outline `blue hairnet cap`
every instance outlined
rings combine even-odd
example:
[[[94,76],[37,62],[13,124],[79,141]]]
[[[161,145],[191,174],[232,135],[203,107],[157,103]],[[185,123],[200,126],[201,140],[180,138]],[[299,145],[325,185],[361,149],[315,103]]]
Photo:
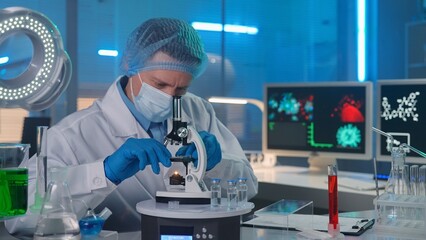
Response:
[[[204,51],[202,42],[198,34],[194,28],[184,21],[170,18],[153,18],[143,23],[134,30],[129,36],[121,61],[121,68],[127,76],[132,76],[142,71],[156,70],[160,69],[169,70],[174,70],[184,72],[191,74],[193,78],[196,78],[204,72],[208,57]]]

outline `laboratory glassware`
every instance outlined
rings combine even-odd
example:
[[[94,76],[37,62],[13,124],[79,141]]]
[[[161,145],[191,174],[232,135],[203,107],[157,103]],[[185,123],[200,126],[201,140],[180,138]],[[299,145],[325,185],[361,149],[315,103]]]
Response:
[[[385,188],[385,192],[392,194],[399,194],[402,190],[402,186],[404,182],[403,174],[403,170],[405,163],[405,154],[406,156],[405,149],[397,147],[399,148],[394,147],[391,152],[392,161],[391,164],[391,171]]]
[[[59,168],[55,167],[48,170],[51,178],[43,202],[39,218],[36,226],[36,230],[34,235],[34,239],[79,239],[81,238],[79,225],[73,208],[71,195],[66,180],[67,170],[65,167]]]
[[[89,208],[86,213],[86,214],[83,218],[79,220],[79,224],[81,232],[83,239],[87,238],[90,239],[94,239],[98,236],[102,229],[105,222],[109,217],[112,213],[109,209],[105,207],[101,212],[100,214],[96,214],[93,210]]]
[[[332,235],[333,237],[337,235],[340,231],[339,223],[338,218],[338,190],[337,167],[334,165],[328,165],[328,189],[329,211],[329,216],[328,233]]]
[[[211,207],[214,208],[219,208],[221,204],[221,188],[220,181],[222,181],[218,178],[213,178],[211,181]]]
[[[27,163],[30,145],[26,144],[4,143],[0,143],[0,220],[2,220],[25,214],[27,210],[28,178],[28,170],[23,164]]]
[[[227,192],[227,202],[228,210],[234,210],[237,208],[238,204],[238,198],[236,184],[236,180],[228,180],[227,183],[228,183]]]
[[[409,165],[404,165],[403,168],[401,182],[401,190],[397,193],[399,194],[410,195],[412,191],[411,189],[410,182],[410,169]]]
[[[36,172],[36,188],[34,204],[29,208],[34,212],[40,212],[41,207],[42,203],[47,187],[47,132],[48,126],[37,126],[37,139]]]
[[[248,189],[246,181],[247,181],[247,178],[239,178],[238,181],[237,185],[238,199],[238,206],[242,207],[246,205],[247,203],[247,191]]]
[[[405,160],[406,152],[411,150],[426,159],[426,154],[419,150],[405,143],[396,142],[391,135],[380,130],[373,128],[373,130],[387,137],[389,145],[387,149],[391,152],[392,160],[391,170],[386,187],[385,192],[378,196],[374,201],[377,217],[375,227],[375,231],[393,232],[398,234],[418,234],[424,236],[426,233],[426,206],[424,203],[424,196],[419,196],[415,195],[418,190],[411,191],[410,186],[410,167],[405,164]],[[421,177],[416,177],[416,170],[412,170],[412,179],[421,179]],[[399,147],[392,147],[394,143]]]
[[[412,165],[410,168],[410,183],[411,195],[419,195],[418,188],[418,184],[419,166],[417,165]]]
[[[335,165],[328,165],[327,172],[328,170],[328,189],[329,211],[329,215],[328,234],[332,237],[328,239],[345,239],[344,235],[340,232],[340,227],[338,215],[338,173],[337,166]]]
[[[419,167],[419,195],[422,196],[426,196],[426,165],[421,165],[423,166]]]

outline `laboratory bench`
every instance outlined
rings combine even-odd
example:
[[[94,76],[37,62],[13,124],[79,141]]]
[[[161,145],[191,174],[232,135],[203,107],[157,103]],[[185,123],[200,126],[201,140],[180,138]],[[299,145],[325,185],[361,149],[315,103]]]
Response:
[[[272,240],[293,239],[297,239],[297,231],[290,231],[274,229],[259,228],[245,227],[241,227],[241,239],[248,240]],[[366,232],[359,236],[350,236],[346,235],[344,239],[353,240],[379,240],[383,239],[402,240],[423,240],[426,238],[423,236],[415,236],[403,235],[399,236],[395,234],[380,232],[376,231],[374,228],[366,230]],[[141,232],[130,232],[118,233],[118,240],[141,240]],[[366,211],[355,212],[340,214],[340,216],[351,217],[366,217],[370,218],[374,216],[374,210]],[[16,240],[17,238],[9,235],[4,227],[4,223],[0,223],[0,240]],[[98,238],[101,239],[108,239],[106,238]]]
[[[308,168],[303,167],[285,166],[276,166],[265,168],[255,168],[254,170],[259,182],[258,193],[252,201],[257,205],[256,209],[264,207],[263,205],[284,199],[299,200],[306,200],[313,201],[315,210],[328,210],[328,194],[327,173],[322,173],[310,172]],[[372,174],[360,173],[339,171],[338,178],[344,180],[347,187],[344,187],[339,184],[338,191],[339,212],[347,212],[362,211],[374,209],[373,199],[376,197],[376,190],[366,190],[359,184],[360,180],[370,186],[376,186]],[[315,211],[316,214],[320,214],[325,213],[322,211]],[[382,180],[380,182],[381,187],[385,184]],[[378,192],[382,193],[383,189]]]
[[[328,209],[328,195],[327,174],[313,173],[308,171],[308,169],[303,167],[283,166],[277,166],[270,168],[255,168],[254,171],[259,181],[259,192],[252,202],[272,203],[284,199],[313,201],[314,209]],[[358,217],[373,217],[374,210],[373,200],[376,196],[376,190],[357,190],[356,187],[339,187],[339,211],[341,216]],[[288,231],[273,229],[246,227],[241,227],[241,239],[247,240],[256,239],[266,239],[270,240],[279,239],[296,239],[297,231]],[[360,179],[374,183],[372,174],[356,173],[339,171],[339,178],[343,178],[358,180]],[[353,236],[346,236],[345,239],[384,239],[382,235],[376,232],[374,228],[367,231],[359,237]],[[119,239],[141,239],[141,232],[126,232],[118,234]],[[4,227],[4,223],[0,223],[0,239],[16,239],[8,234]],[[392,239],[417,239],[415,238],[409,238],[400,237]],[[265,207],[260,204],[255,209]],[[392,237],[392,234],[384,237]]]

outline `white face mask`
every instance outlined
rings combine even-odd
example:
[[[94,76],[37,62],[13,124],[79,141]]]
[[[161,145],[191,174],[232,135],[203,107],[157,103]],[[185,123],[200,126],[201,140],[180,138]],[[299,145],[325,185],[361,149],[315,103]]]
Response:
[[[143,82],[138,73],[139,80],[141,81],[141,88],[138,95],[134,96],[133,90],[133,86],[131,84],[131,91],[134,102],[136,109],[146,117],[149,121],[154,122],[163,122],[168,118],[172,116],[172,96],[162,91]]]

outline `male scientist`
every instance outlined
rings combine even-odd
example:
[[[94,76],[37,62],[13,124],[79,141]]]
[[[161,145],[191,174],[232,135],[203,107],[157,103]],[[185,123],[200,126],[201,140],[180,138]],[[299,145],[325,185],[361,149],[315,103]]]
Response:
[[[227,179],[247,178],[249,199],[257,193],[258,182],[240,145],[235,137],[216,117],[213,107],[203,99],[186,91],[192,82],[203,73],[207,60],[200,38],[195,30],[187,23],[181,20],[166,18],[154,18],[143,23],[130,34],[122,58],[121,68],[125,72],[111,86],[104,97],[96,101],[89,108],[73,113],[48,130],[48,168],[56,166],[67,166],[68,172],[67,181],[73,198],[74,208],[79,218],[84,214],[87,207],[101,209],[106,206],[112,211],[112,215],[107,221],[104,229],[119,231],[139,231],[141,224],[140,215],[136,210],[136,204],[142,200],[155,199],[156,191],[166,191],[164,179],[168,178],[172,167],[170,157],[178,155],[190,155],[197,158],[196,149],[190,146],[163,146],[164,137],[172,129],[172,96],[182,96],[182,120],[194,127],[203,140],[207,154],[207,170],[204,180],[209,187],[210,178],[221,178],[225,184]],[[30,210],[26,216],[6,221],[7,230],[13,234],[25,234],[35,228],[38,213]],[[28,163],[29,175],[29,206],[34,203],[36,162],[33,156]]]

